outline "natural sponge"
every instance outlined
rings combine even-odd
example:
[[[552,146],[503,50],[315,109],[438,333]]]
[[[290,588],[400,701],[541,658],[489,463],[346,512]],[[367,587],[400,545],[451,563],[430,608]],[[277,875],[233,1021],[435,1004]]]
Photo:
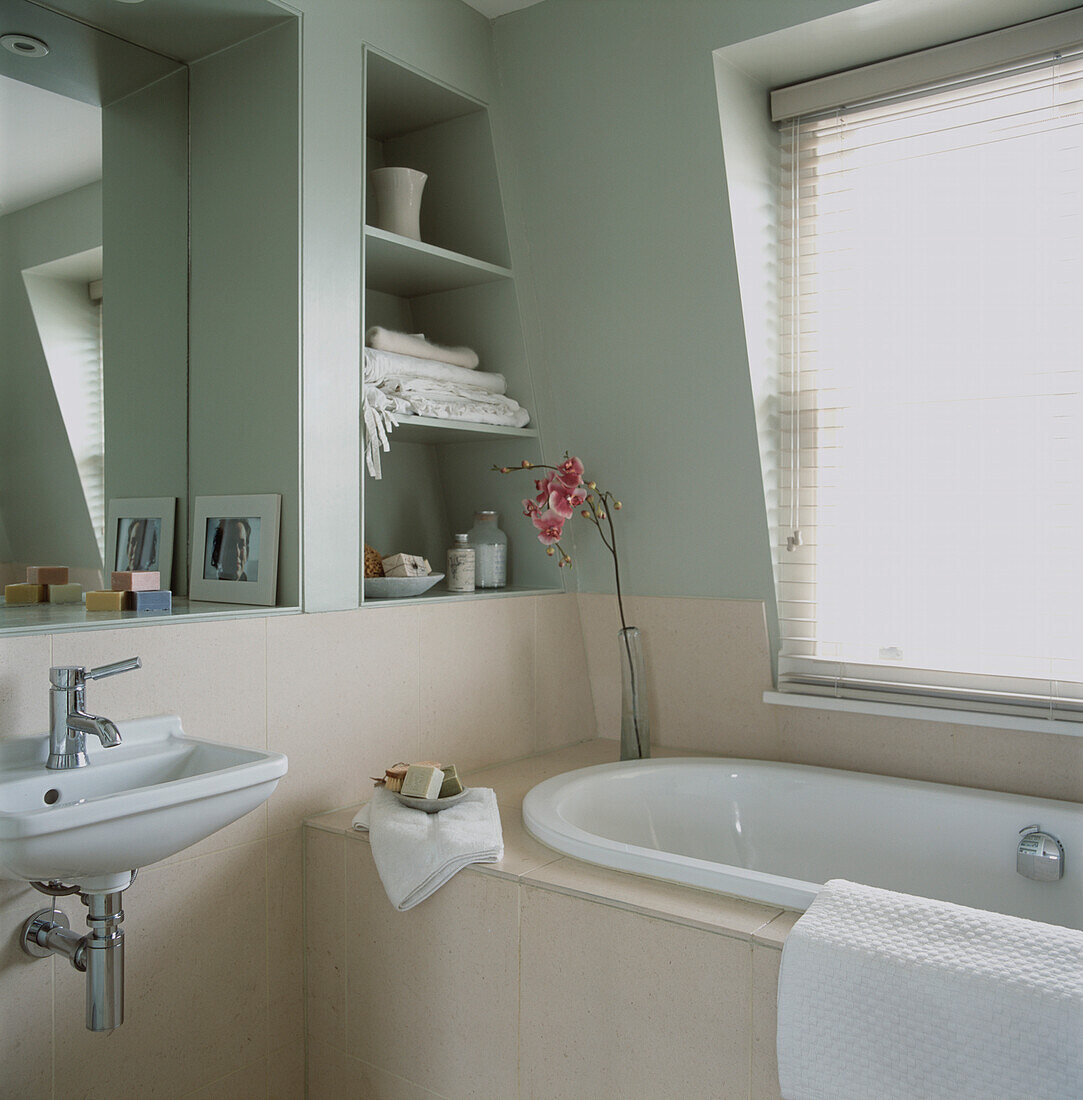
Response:
[[[366,543],[364,546],[364,577],[368,578],[379,577],[383,577],[385,573],[381,556],[376,550]]]

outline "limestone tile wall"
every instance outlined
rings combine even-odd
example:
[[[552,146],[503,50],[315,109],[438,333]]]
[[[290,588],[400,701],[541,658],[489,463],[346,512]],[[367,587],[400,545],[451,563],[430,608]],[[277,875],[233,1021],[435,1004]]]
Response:
[[[416,909],[400,914],[389,906],[364,838],[348,830],[351,813],[329,815],[305,830],[309,1013],[309,1099],[336,1100],[343,1097],[448,1098],[483,1096],[511,1100],[578,1100],[583,1097],[644,1100],[665,1096],[723,1096],[733,1100],[778,1100],[774,1008],[782,942],[796,914],[606,870],[560,857],[524,835],[509,807],[503,805],[506,856],[501,865],[467,868]]]
[[[626,598],[626,617],[644,633],[654,743],[712,753],[831,767],[1083,802],[1083,737],[873,716],[763,704],[762,693],[772,688],[770,655],[763,604],[759,601],[654,597]],[[619,624],[614,596],[582,594],[578,597],[599,736],[619,737],[620,678],[616,637]]]
[[[93,1035],[83,1028],[83,978],[61,960],[29,960],[16,944],[22,923],[44,900],[23,883],[0,881],[0,1096],[32,1100],[128,1096],[300,1100],[304,1095],[304,1003],[302,928],[302,817],[356,801],[372,786],[368,776],[395,760],[427,755],[458,757],[465,768],[595,736],[575,596],[478,600],[448,606],[382,607],[342,613],[134,627],[0,640],[0,740],[43,734],[48,724],[48,669],[51,664],[100,664],[139,653],[144,669],[89,686],[89,707],[114,719],[179,712],[190,735],[286,752],[291,769],[267,805],[170,860],[142,871],[125,897],[127,1019],[111,1035]],[[536,685],[562,680],[562,697],[554,704]],[[66,898],[62,906],[77,927],[84,919],[82,906]]]

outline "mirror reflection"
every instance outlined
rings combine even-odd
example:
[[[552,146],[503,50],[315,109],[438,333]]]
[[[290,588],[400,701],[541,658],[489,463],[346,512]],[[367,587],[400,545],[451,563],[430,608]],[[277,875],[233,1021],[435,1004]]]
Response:
[[[182,595],[186,571],[187,423],[187,72],[183,65],[23,1],[0,0],[0,36],[16,30],[25,42],[0,50],[0,404],[0,584],[24,582],[28,565],[68,565],[71,579],[87,588],[109,587],[107,515],[111,499],[178,497],[173,577],[162,582]]]

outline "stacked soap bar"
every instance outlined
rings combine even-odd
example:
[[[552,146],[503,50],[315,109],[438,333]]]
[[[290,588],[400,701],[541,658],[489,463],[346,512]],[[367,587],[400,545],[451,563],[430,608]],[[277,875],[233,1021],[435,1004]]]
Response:
[[[392,578],[421,577],[430,575],[432,571],[428,561],[419,556],[404,554],[396,554],[382,560],[383,575]]]
[[[443,765],[430,761],[424,761],[409,765],[401,762],[387,769],[384,776],[375,780],[377,785],[383,784],[388,790],[401,793],[408,796],[431,799],[436,798],[445,798],[462,793],[464,789],[454,764]]]
[[[107,591],[88,591],[86,597],[87,611],[117,611],[130,610],[140,613],[172,612],[172,596],[170,591],[160,589],[160,573],[156,571],[118,571],[111,574],[111,589]]]
[[[65,566],[29,566],[27,570],[27,583],[18,583],[4,586],[5,602],[10,605],[48,602],[55,603],[76,603],[82,600],[82,587],[77,584],[69,583],[69,569]]]

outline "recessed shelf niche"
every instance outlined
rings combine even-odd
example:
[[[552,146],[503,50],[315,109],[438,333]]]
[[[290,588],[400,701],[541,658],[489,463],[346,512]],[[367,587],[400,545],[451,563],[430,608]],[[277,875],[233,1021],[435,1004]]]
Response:
[[[508,381],[508,394],[531,412],[531,424],[523,429],[410,416],[391,432],[391,452],[382,455],[383,479],[374,481],[362,467],[363,540],[385,555],[400,552],[423,554],[436,572],[444,572],[446,550],[455,531],[470,530],[475,510],[495,509],[509,538],[509,596],[561,590],[561,576],[532,536],[520,503],[534,488],[528,475],[502,477],[490,471],[493,465],[518,465],[522,459],[541,461],[533,386],[525,353],[489,117],[485,104],[369,49],[366,53],[366,171],[395,166],[414,168],[428,175],[421,206],[421,242],[376,228],[373,189],[366,187],[364,239],[364,329],[375,325],[425,336],[436,343],[475,348],[483,371],[502,373]],[[440,584],[424,597],[425,602],[462,600]]]

